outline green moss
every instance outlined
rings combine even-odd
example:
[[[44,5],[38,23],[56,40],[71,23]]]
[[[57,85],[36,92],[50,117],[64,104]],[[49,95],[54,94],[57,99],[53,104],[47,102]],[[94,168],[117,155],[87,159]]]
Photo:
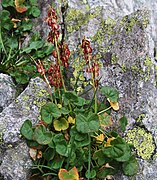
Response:
[[[137,155],[143,159],[150,159],[151,157],[154,153],[156,147],[155,146],[152,134],[148,132],[143,128],[140,127],[136,127],[128,131],[126,138],[126,141],[134,146],[137,152]]]

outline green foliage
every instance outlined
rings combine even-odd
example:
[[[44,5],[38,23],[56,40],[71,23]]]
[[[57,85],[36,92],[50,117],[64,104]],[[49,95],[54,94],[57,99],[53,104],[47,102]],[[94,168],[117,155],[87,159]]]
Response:
[[[32,20],[40,16],[40,11],[38,7],[38,1],[34,0],[28,1],[24,1],[23,4],[21,0],[16,2],[12,0],[2,0],[2,10],[0,13],[1,20],[0,23],[0,72],[6,73],[10,75],[15,79],[16,83],[20,85],[24,85],[28,83],[31,77],[37,77],[37,71],[33,61],[31,60],[43,59],[52,53],[52,46],[48,46],[42,39],[39,35],[34,33],[32,29],[33,28],[33,24]],[[34,34],[28,43],[25,43],[27,37],[31,35],[32,31]],[[26,9],[23,11],[21,13],[18,9],[18,7]]]
[[[61,176],[65,173],[60,173],[62,170],[61,168],[67,168],[63,170],[64,172],[76,166],[79,174],[84,177],[88,179],[97,178],[95,179],[104,178],[108,175],[115,175],[118,171],[123,170],[124,174],[130,176],[136,174],[138,169],[137,162],[132,155],[131,148],[126,142],[118,133],[113,131],[111,132],[104,131],[104,128],[110,127],[112,125],[111,120],[111,116],[105,112],[104,116],[100,116],[93,112],[95,110],[91,107],[91,103],[84,103],[87,101],[81,97],[80,101],[81,103],[78,103],[79,96],[72,91],[67,91],[65,92],[62,90],[59,98],[57,92],[54,96],[56,97],[56,102],[62,100],[62,105],[53,102],[49,102],[41,108],[41,117],[42,121],[41,124],[32,127],[31,122],[27,120],[21,128],[21,134],[28,140],[28,144],[30,148],[38,148],[42,149],[43,155],[41,158],[41,160],[35,159],[35,162],[44,162],[43,166],[46,166],[50,169],[55,169]],[[104,133],[102,141],[97,142],[97,136],[101,135],[103,131]],[[117,97],[117,91],[115,91],[110,88],[112,95],[111,97]],[[122,117],[125,118],[120,120],[123,128],[125,127],[126,123],[126,118]],[[82,104],[84,109],[83,113],[79,112],[80,104]],[[92,164],[90,170],[86,167],[89,162]],[[50,171],[43,168],[44,173],[50,173]],[[99,105],[101,111],[97,110],[101,113],[103,105]],[[74,120],[72,121],[68,120],[70,116]],[[69,102],[64,105],[64,100]],[[108,95],[105,99],[110,97]],[[37,144],[33,143],[37,141]],[[88,149],[90,145],[91,149]],[[135,165],[132,169],[131,167]],[[32,141],[30,144],[30,140]],[[115,96],[114,91],[116,94]]]
[[[101,92],[103,96],[104,95],[108,98],[110,98],[108,99],[112,102],[117,102],[119,97],[119,92],[114,88],[107,86],[105,86],[101,88]]]
[[[116,131],[111,131],[113,122],[111,112],[113,110],[117,111],[119,107],[118,101],[119,97],[119,93],[115,88],[107,86],[101,87],[100,90],[98,86],[99,78],[99,63],[97,63],[95,59],[93,61],[91,54],[84,54],[86,59],[85,65],[91,76],[90,83],[90,91],[93,95],[88,100],[78,93],[80,73],[74,71],[75,85],[70,87],[65,85],[71,85],[70,80],[68,84],[67,81],[72,78],[67,78],[65,68],[69,63],[60,60],[66,57],[61,55],[65,53],[64,48],[60,49],[62,44],[55,37],[52,41],[53,45],[48,48],[44,49],[45,46],[43,41],[39,37],[34,36],[27,47],[20,50],[20,55],[24,56],[25,55],[30,54],[33,60],[39,59],[44,57],[53,51],[53,55],[55,60],[52,64],[42,61],[38,61],[37,66],[39,72],[47,84],[50,97],[47,103],[41,107],[40,114],[41,119],[37,125],[32,125],[31,121],[27,120],[24,123],[21,128],[21,133],[26,140],[28,145],[30,148],[30,155],[34,161],[33,172],[32,170],[33,175],[45,176],[48,175],[50,179],[57,179],[57,173],[60,180],[78,180],[83,179],[79,177],[90,179],[106,179],[108,175],[113,175],[121,171],[127,176],[131,176],[137,173],[138,165],[131,149],[132,148]],[[127,123],[126,117],[122,117],[119,122],[122,130],[125,130]],[[84,38],[85,46],[84,52],[91,52],[90,42]],[[97,97],[99,89],[102,95],[102,99],[98,101]],[[38,15],[38,11],[34,10],[32,16],[36,17]],[[69,56],[69,50],[64,42],[67,56]],[[32,7],[36,5],[37,1],[31,0]],[[51,87],[50,83],[54,85],[53,94],[51,91]],[[43,64],[47,67],[48,71],[44,68]],[[16,39],[15,41],[14,48],[16,48]],[[30,14],[31,10],[25,12]],[[88,90],[82,93],[87,94]],[[21,67],[22,62],[20,62],[19,67]],[[31,68],[27,70],[31,72]],[[19,77],[15,73],[14,76]],[[86,78],[82,78],[81,82]],[[66,78],[66,84],[64,81]],[[20,78],[17,80],[21,81]]]
[[[21,128],[21,134],[26,138],[29,140],[32,140],[33,138],[33,133],[32,124],[30,120],[26,120],[23,124]]]
[[[127,119],[124,115],[121,119],[120,117],[119,124],[120,122],[120,126],[123,132],[124,131],[126,130],[127,123],[128,125]]]
[[[76,128],[79,132],[83,133],[87,133],[96,132],[99,130],[100,125],[99,120],[97,115],[93,113],[91,113],[87,116],[85,116],[81,114],[78,114],[76,117]]]

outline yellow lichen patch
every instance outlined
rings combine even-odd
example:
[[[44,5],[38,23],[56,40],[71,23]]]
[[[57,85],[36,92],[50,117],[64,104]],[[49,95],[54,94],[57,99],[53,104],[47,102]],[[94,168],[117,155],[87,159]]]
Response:
[[[67,25],[67,30],[69,33],[79,30],[80,27],[84,25],[88,24],[89,20],[93,19],[94,18],[99,15],[100,11],[100,8],[95,8],[95,9],[94,13],[90,13],[90,11],[89,11],[85,13],[84,12],[83,10],[75,9],[70,9],[67,13],[66,17],[66,21],[68,26]]]
[[[23,96],[22,100],[24,101],[28,101],[30,97],[28,96]]]
[[[49,95],[47,91],[45,90],[40,90],[40,92],[39,90],[37,94],[39,98],[40,97],[44,97],[45,95],[48,96]]]
[[[145,159],[150,159],[154,152],[156,147],[155,146],[152,134],[148,132],[143,128],[139,127],[136,127],[128,131],[126,138],[126,141],[134,146],[137,152],[137,155],[142,158]]]

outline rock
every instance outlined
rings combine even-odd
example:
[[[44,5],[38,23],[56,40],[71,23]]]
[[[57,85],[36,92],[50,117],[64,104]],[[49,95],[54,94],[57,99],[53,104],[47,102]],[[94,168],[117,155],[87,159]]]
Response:
[[[2,112],[2,110],[6,107],[15,99],[16,91],[16,87],[11,77],[5,74],[0,74],[0,112]]]
[[[2,162],[0,166],[0,172],[4,177],[4,179],[9,180],[25,180],[28,174],[28,169],[29,169],[31,165],[31,161],[28,154],[28,149],[26,145],[21,137],[20,132],[20,128],[23,123],[26,119],[28,119],[32,120],[33,125],[34,124],[38,122],[39,115],[39,111],[40,107],[46,103],[48,94],[46,90],[46,84],[40,78],[36,78],[31,80],[27,88],[7,107],[0,113],[0,133],[1,131],[0,138],[0,162]]]
[[[85,36],[92,41],[92,47],[94,47],[94,52],[102,62],[103,66],[104,66],[101,71],[101,85],[107,84],[107,85],[115,87],[120,91],[120,109],[118,113],[113,112],[115,122],[118,126],[118,119],[124,115],[128,118],[127,131],[122,135],[128,137],[130,136],[127,140],[135,145],[138,144],[136,147],[137,158],[140,165],[139,171],[137,175],[129,178],[122,175],[114,177],[117,180],[129,179],[134,180],[146,180],[150,179],[152,180],[157,179],[157,175],[156,171],[157,165],[156,150],[157,138],[157,125],[156,121],[157,117],[157,94],[156,69],[157,71],[156,54],[157,31],[156,20],[157,0],[152,1],[140,0],[142,1],[132,0],[115,1],[113,0],[108,1],[102,0],[87,0],[83,1],[79,0],[76,1],[70,0],[66,18],[67,24],[67,30],[70,44],[70,48],[75,50],[81,39]],[[130,139],[134,132],[135,134],[134,139]],[[75,16],[71,14],[75,12]]]
[[[122,135],[126,136],[128,141],[132,141],[133,144],[138,143],[142,145],[136,148],[137,156],[140,166],[139,171],[137,175],[129,178],[122,175],[115,176],[115,180],[152,180],[157,179],[157,174],[156,170],[157,166],[157,161],[155,148],[157,143],[157,98],[157,84],[156,80],[157,68],[156,56],[157,28],[156,22],[157,12],[157,0],[117,0],[119,1],[111,0],[108,1],[104,0],[69,0],[65,19],[68,37],[68,41],[71,50],[75,50],[80,43],[82,38],[85,36],[93,41],[92,45],[95,55],[97,54],[102,63],[103,67],[101,71],[101,85],[105,84],[116,87],[120,93],[120,109],[117,113],[113,112],[114,119],[116,125],[121,116],[124,115],[128,118],[128,122],[127,131]],[[26,118],[32,119],[33,123],[37,122],[38,113],[39,107],[32,103],[38,102],[38,99],[34,100],[35,97],[40,88],[44,89],[44,85],[37,90],[33,90],[28,88],[21,94],[17,100],[4,110],[0,115],[0,131],[4,129],[3,138],[3,142],[1,146],[2,156],[2,163],[0,167],[0,172],[5,175],[5,179],[26,179],[27,169],[22,164],[23,172],[20,177],[15,173],[17,169],[15,167],[11,169],[12,165],[9,166],[8,171],[3,170],[7,167],[7,163],[13,164],[9,158],[15,158],[7,153],[18,152],[18,148],[20,148],[23,142],[19,137],[19,128]],[[47,8],[46,6],[52,3],[48,0],[38,2],[41,9],[41,15],[38,22],[37,30],[41,32],[44,38],[46,39],[46,32],[48,35],[48,28],[43,21],[46,15]],[[127,133],[137,134],[135,141],[131,139]],[[56,7],[59,7],[59,1],[54,1]],[[12,145],[13,149],[9,150],[7,145]],[[26,153],[22,154],[25,160]],[[19,163],[14,163],[19,167]],[[145,149],[143,150],[143,145],[144,143]],[[140,133],[144,133],[143,137]],[[29,158],[28,164],[29,166],[30,159]],[[9,174],[13,174],[11,178]],[[151,151],[148,150],[152,147]]]

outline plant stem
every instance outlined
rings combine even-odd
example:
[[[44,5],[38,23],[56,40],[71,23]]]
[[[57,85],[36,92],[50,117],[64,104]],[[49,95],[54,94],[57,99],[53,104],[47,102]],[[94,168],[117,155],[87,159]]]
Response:
[[[96,94],[97,88],[96,89],[94,78],[95,80],[94,75],[92,71],[91,75],[92,73],[92,80],[94,92],[94,101],[95,99],[94,108],[96,114],[97,112],[97,98]],[[90,56],[88,56],[88,61],[89,61],[88,65],[91,70],[92,68],[91,63]]]
[[[105,112],[110,109],[111,109],[111,106],[109,107],[108,108],[101,111],[97,113],[99,115]]]
[[[90,174],[91,162],[91,138],[89,133],[88,136],[89,140],[88,151],[89,151],[88,156],[88,171],[87,169],[88,175],[88,180],[91,178],[89,178]]]
[[[72,152],[72,148],[74,145],[74,137],[72,137],[71,143],[71,147],[70,151],[68,155],[68,158],[66,168],[67,170],[69,168],[70,160]]]
[[[64,82],[63,76],[61,68],[61,63],[60,56],[60,52],[59,51],[57,41],[55,36],[54,42],[55,40],[56,52],[57,50],[58,63],[60,67],[60,71],[61,79],[64,91],[66,92],[66,88]]]
[[[0,28],[0,42],[4,51],[5,55],[8,56],[2,39],[2,35],[1,26]],[[1,63],[2,65],[3,63],[3,59]]]

